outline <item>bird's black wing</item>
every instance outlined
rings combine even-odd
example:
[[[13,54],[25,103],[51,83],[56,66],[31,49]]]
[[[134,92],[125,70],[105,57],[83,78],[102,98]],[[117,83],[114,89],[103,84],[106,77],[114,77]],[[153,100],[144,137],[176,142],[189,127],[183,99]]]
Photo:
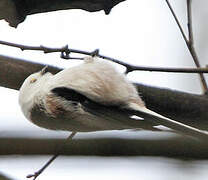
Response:
[[[151,129],[151,127],[153,131],[154,127],[152,126],[158,125],[155,123],[158,123],[164,125],[180,132],[184,132],[189,135],[199,137],[203,139],[207,140],[208,134],[208,133],[192,127],[186,125],[170,119],[160,115],[152,111],[147,109],[142,111],[138,110],[135,111],[127,109],[123,109],[118,105],[107,106],[96,102],[88,98],[84,95],[80,93],[75,90],[65,87],[58,87],[58,88],[51,89],[53,93],[69,101],[72,101],[76,103],[80,103],[85,111],[106,120],[112,124],[112,126],[117,127],[115,128],[125,129],[124,126],[127,129],[139,128],[146,129]],[[137,115],[144,118],[145,121],[137,121],[131,118],[130,119],[131,115]]]
[[[111,123],[114,124],[121,124],[121,126],[126,127],[128,127],[125,129],[134,129],[138,128],[152,130],[159,130],[153,127],[153,126],[157,125],[154,123],[141,120],[139,121],[131,118],[132,113],[120,108],[120,106],[112,105],[103,105],[92,100],[87,97],[79,92],[73,89],[71,89],[67,87],[58,87],[51,90],[52,94],[53,93],[57,96],[61,97],[67,100],[67,101],[71,101],[75,103],[80,103],[82,106],[83,110],[94,115],[113,122]]]
[[[59,96],[63,98],[64,98],[69,101],[76,101],[82,103],[87,100],[90,100],[87,97],[76,91],[72,89],[64,87],[58,87],[51,90],[51,92],[52,92],[58,96]]]

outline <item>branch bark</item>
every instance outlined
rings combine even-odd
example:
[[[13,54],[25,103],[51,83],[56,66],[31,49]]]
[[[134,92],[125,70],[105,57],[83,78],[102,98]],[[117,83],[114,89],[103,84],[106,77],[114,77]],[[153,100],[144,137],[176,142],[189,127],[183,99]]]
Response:
[[[105,11],[105,14],[109,14],[112,8],[118,4],[119,3],[124,1],[126,0],[52,0],[54,1],[48,0],[1,0],[0,3],[0,20],[3,19],[10,23],[8,24],[13,27],[17,27],[19,23],[23,22],[27,16],[28,15],[47,12],[55,11],[59,10],[78,9],[87,10],[85,11],[93,12],[103,10]]]
[[[12,179],[3,174],[0,173],[0,180],[12,180]]]
[[[144,101],[146,102],[147,107],[159,113],[176,120],[186,124],[194,126],[198,128],[208,130],[208,99],[206,95],[198,95],[186,93],[181,92],[172,90],[153,87],[148,86],[140,84],[135,84]],[[43,68],[45,65],[13,58],[0,55],[0,86],[13,89],[18,90],[25,79],[27,77],[32,73],[36,72]],[[49,71],[54,74],[58,72],[63,69],[55,67],[49,66]]]
[[[162,156],[174,158],[185,159],[208,159],[208,150],[207,152],[208,144],[206,143],[203,144],[198,141],[193,141],[193,139],[185,138],[177,138],[160,140],[134,139],[105,138],[97,139],[75,139],[71,141],[64,148],[61,155],[67,155],[72,156],[76,155],[95,156]],[[1,146],[0,151],[0,155],[10,155],[14,154],[29,155],[38,155],[55,154],[59,145],[66,140],[60,139],[39,139],[17,138],[1,138],[0,141]]]
[[[27,77],[31,74],[35,72],[39,71],[46,65],[44,64],[40,64],[28,61],[25,61],[17,58],[13,58],[5,56],[0,55],[0,86],[17,90],[21,87],[21,85],[26,78]],[[56,67],[49,66],[49,71],[54,74],[58,72],[63,69],[61,69]]]
[[[169,68],[153,67],[149,67],[137,66],[129,64],[123,61],[121,61],[117,59],[102,55],[99,54],[99,49],[94,50],[96,51],[91,52],[80,50],[69,48],[68,49],[68,45],[64,46],[60,48],[52,48],[44,46],[31,46],[13,43],[0,40],[0,44],[21,49],[22,51],[29,50],[37,51],[41,51],[46,54],[47,53],[61,52],[61,58],[66,59],[64,60],[75,59],[82,60],[85,58],[81,58],[75,57],[77,58],[73,58],[69,55],[73,54],[92,55],[94,55],[100,58],[102,58],[118,64],[122,65],[126,67],[126,74],[130,72],[139,70],[142,71],[166,72],[183,73],[208,73],[208,69],[207,67],[203,68]]]

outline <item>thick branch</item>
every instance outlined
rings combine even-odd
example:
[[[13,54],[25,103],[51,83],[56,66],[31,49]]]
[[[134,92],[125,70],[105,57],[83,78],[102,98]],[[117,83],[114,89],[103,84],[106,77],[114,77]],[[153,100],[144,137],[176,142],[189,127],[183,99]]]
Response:
[[[203,129],[208,129],[208,98],[205,96],[197,95],[186,93],[165,89],[147,86],[139,84],[136,84],[139,92],[146,103],[147,107],[157,112],[167,116],[178,121]],[[0,86],[4,87],[18,90],[26,77],[33,73],[38,71],[45,66],[42,64],[37,64],[33,62],[25,61],[19,59],[2,56],[0,56]],[[53,73],[59,72],[62,69],[58,68],[49,66],[49,71]]]
[[[4,19],[9,22],[10,26],[15,27],[20,23],[24,21],[27,15],[55,11],[59,10],[76,9],[80,9],[92,12],[103,10],[105,11],[105,14],[109,14],[112,8],[118,4],[119,3],[126,0],[72,0],[22,0],[1,0],[0,3],[0,20]]]
[[[198,141],[193,141],[193,139],[185,138],[168,139],[166,140],[128,139],[106,138],[99,139],[75,139],[71,141],[67,144],[62,152],[63,155],[83,155],[110,156],[162,156],[175,158],[179,158],[204,159],[208,159],[208,150],[207,152],[208,144],[203,144]],[[39,139],[9,138],[0,139],[1,148],[0,149],[0,155],[22,154],[23,155],[37,155],[56,154],[57,148],[64,140],[56,139]]]
[[[17,90],[19,90],[20,87],[23,82],[29,75],[33,73],[41,70],[45,65],[27,61],[25,61],[15,58],[8,57],[0,55],[0,86]],[[61,69],[55,67],[49,66],[49,71],[55,74],[56,73],[60,71]]]
[[[12,179],[3,174],[0,173],[0,180],[12,180]]]

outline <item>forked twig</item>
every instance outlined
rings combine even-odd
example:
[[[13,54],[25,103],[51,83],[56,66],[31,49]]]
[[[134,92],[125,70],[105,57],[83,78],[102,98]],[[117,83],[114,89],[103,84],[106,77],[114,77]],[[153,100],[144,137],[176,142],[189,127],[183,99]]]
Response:
[[[34,50],[43,51],[44,53],[61,52],[61,57],[65,59],[76,59],[83,60],[83,58],[75,58],[70,57],[70,53],[81,54],[88,55],[97,56],[104,59],[107,59],[118,64],[122,65],[126,67],[126,73],[139,70],[140,71],[164,72],[181,73],[208,73],[208,68],[170,68],[154,67],[150,67],[138,66],[132,65],[116,59],[102,55],[99,54],[99,50],[97,48],[95,51],[91,52],[83,51],[84,50],[70,49],[69,49],[67,44],[66,46],[59,48],[51,48],[44,46],[29,46],[12,43],[3,41],[0,41],[0,44],[14,47],[19,48],[22,50]]]
[[[46,165],[45,163],[43,167],[33,174],[27,175],[27,178],[32,178],[33,176],[33,180],[34,180],[48,167],[60,154],[63,149],[63,148],[67,142],[69,140],[70,140],[75,136],[76,132],[72,132],[68,138],[66,139],[65,143],[62,144],[62,146],[60,146],[60,148],[54,156],[52,156],[52,158],[47,161]]]
[[[190,52],[197,68],[200,68],[201,66],[199,62],[199,59],[196,52],[194,47],[193,32],[192,17],[192,13],[191,8],[192,0],[187,0],[187,9],[188,25],[189,40],[188,47]],[[203,74],[202,73],[198,74],[200,75],[201,82],[204,94],[205,93],[207,93],[208,89],[208,87],[205,79]]]
[[[183,37],[184,41],[185,41],[189,51],[192,57],[197,68],[200,68],[201,66],[199,62],[199,60],[197,54],[193,45],[193,34],[192,23],[191,6],[191,0],[187,0],[187,10],[188,24],[188,28],[189,38],[188,40],[179,21],[170,3],[169,4],[169,0],[165,0],[176,22]],[[205,79],[203,74],[201,73],[199,73],[200,78],[202,86],[203,92],[204,94],[207,93],[208,89],[208,87]]]

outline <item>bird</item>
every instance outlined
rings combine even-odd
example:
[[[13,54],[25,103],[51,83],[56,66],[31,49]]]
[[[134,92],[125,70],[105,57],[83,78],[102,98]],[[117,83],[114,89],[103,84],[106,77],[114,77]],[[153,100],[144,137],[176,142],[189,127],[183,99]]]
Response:
[[[47,66],[38,72],[34,73],[27,77],[20,88],[19,97],[19,103],[24,116],[30,121],[40,127],[53,130],[59,130],[70,131],[72,132],[67,139],[67,141],[72,139],[77,132],[86,132],[110,130],[139,129],[145,129],[154,131],[159,129],[155,126],[162,125],[168,127],[175,131],[198,139],[206,142],[208,138],[208,133],[193,127],[181,123],[159,114],[147,108],[144,101],[141,98],[135,86],[129,81],[125,75],[116,70],[116,68],[110,63],[97,57],[87,56],[82,64],[69,68],[63,70],[54,75],[47,71]],[[43,167],[33,174],[29,174],[27,178],[33,177],[34,180],[53,162],[62,150],[63,146],[62,144],[59,152],[56,153]]]
[[[69,68],[63,70],[54,75],[47,71],[47,67],[45,67],[40,71],[33,74],[26,78],[20,89],[19,98],[19,102],[22,112],[28,120],[40,127],[48,129],[69,131],[76,132],[86,132],[110,130],[137,129],[157,130],[156,125],[163,125],[180,133],[199,138],[200,139],[208,139],[208,133],[193,127],[181,123],[159,114],[147,108],[144,101],[141,98],[135,86],[128,80],[126,76],[118,71],[111,63],[97,57],[88,56],[84,58],[84,62],[76,66]],[[134,115],[141,117],[142,120],[135,119]]]

